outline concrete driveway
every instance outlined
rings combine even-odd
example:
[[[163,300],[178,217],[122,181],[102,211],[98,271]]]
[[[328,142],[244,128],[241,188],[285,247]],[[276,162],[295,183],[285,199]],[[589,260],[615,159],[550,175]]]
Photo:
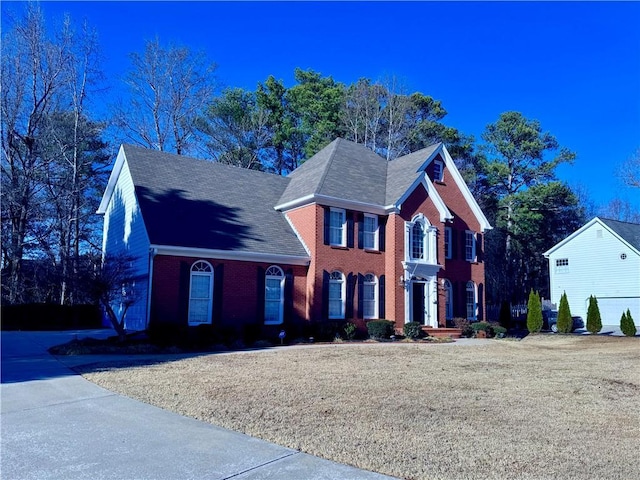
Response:
[[[116,394],[88,382],[46,351],[48,347],[65,342],[74,337],[110,335],[112,331],[40,332],[1,332],[1,432],[0,477],[5,480],[52,479],[172,479],[336,479],[371,480],[392,478],[322,459],[172,413]],[[95,357],[86,359],[88,363],[97,361]],[[74,357],[74,363],[79,364],[81,357]]]

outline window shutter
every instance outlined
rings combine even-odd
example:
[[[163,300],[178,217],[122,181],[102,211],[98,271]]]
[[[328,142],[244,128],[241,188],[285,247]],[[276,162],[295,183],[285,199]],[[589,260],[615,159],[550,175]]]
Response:
[[[358,318],[364,318],[364,277],[362,274],[358,274],[358,315],[357,313]]]
[[[461,258],[462,260],[466,260],[466,231],[464,230],[460,232],[461,236],[460,247]]]
[[[346,211],[347,233],[347,247],[350,248],[354,247],[354,211]]]
[[[384,216],[380,216],[378,219],[379,224],[378,225],[378,235],[379,247],[379,251],[385,251],[385,246],[386,238],[385,240],[386,235],[385,234],[387,221],[388,217]]]
[[[362,213],[358,213],[358,219],[357,223],[358,229],[358,247],[359,249],[363,249],[363,245],[364,221],[364,214]]]
[[[325,245],[329,245],[330,241],[330,208],[328,207],[324,207],[324,243]]]
[[[213,313],[212,317],[213,319],[213,323],[219,323],[222,321],[223,293],[223,284],[224,264],[220,264],[214,267],[214,282],[213,289],[214,287],[213,298]]]
[[[256,296],[256,317],[259,323],[264,323],[265,317],[265,269],[261,267],[257,267]]]
[[[185,326],[188,322],[190,278],[190,270],[191,266],[189,262],[185,261],[180,261],[180,276],[178,296],[179,298],[179,316],[180,322],[184,321]],[[214,291],[216,287],[214,283]]]
[[[477,262],[482,262],[483,258],[483,235],[480,233],[476,233],[476,258]]]
[[[353,318],[354,314],[354,299],[356,283],[356,276],[352,273],[347,274],[346,294],[345,317],[347,319]]]
[[[293,297],[294,277],[292,269],[288,269],[285,275],[284,294],[284,322],[289,323],[293,321],[294,313],[294,299]]]
[[[322,319],[325,320],[328,318],[329,306],[329,281],[330,273],[323,269],[322,290]]]
[[[457,259],[459,250],[458,249],[458,236],[456,231],[455,231],[452,226],[450,239],[451,243],[451,259]]]
[[[379,316],[380,319],[385,319],[386,314],[385,313],[385,275],[381,275],[379,278],[379,290],[378,294]]]

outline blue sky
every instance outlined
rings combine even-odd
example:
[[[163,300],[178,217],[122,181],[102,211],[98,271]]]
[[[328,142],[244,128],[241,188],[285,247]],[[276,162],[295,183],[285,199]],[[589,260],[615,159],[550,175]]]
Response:
[[[419,91],[441,100],[448,113],[443,122],[479,139],[486,125],[496,120],[501,112],[515,110],[541,122],[542,128],[556,136],[560,144],[578,153],[574,165],[559,168],[559,178],[584,189],[596,204],[604,204],[617,197],[629,201],[640,210],[640,193],[623,187],[613,172],[640,147],[640,2],[154,2],[45,2],[41,4],[47,18],[57,22],[66,11],[76,23],[85,19],[98,31],[105,60],[103,65],[113,95],[117,92],[119,80],[129,68],[128,53],[142,50],[145,40],[158,36],[163,43],[173,42],[206,51],[210,59],[218,64],[217,76],[222,85],[254,89],[271,74],[292,86],[294,67],[310,68],[348,84],[364,76],[375,80],[392,74],[402,79],[409,92]],[[2,1],[2,30],[10,21],[9,11],[20,11],[19,3]]]

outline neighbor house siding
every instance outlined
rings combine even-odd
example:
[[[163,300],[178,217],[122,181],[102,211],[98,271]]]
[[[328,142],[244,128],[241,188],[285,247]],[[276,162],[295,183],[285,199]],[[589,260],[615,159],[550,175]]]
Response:
[[[589,295],[594,295],[598,298],[603,324],[618,324],[623,311],[629,308],[634,319],[640,318],[640,256],[600,223],[596,222],[549,254],[550,282],[551,301],[558,306],[562,293],[566,292],[572,315],[580,315],[586,320]],[[567,273],[557,273],[555,267],[557,259],[568,259]],[[626,254],[626,259],[621,259],[622,254]]]
[[[128,166],[125,160],[119,175],[112,195],[104,213],[103,236],[103,251],[106,257],[125,255],[133,259],[133,268],[135,279],[136,303],[129,308],[125,321],[125,325],[128,330],[144,330],[147,325],[149,257],[150,243],[147,232],[142,219],[135,193],[133,181]],[[114,305],[115,312],[119,313],[119,305]]]

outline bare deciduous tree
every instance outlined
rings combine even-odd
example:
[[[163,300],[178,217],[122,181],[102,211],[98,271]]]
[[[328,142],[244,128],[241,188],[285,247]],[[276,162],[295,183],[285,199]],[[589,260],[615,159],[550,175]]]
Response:
[[[132,69],[125,80],[130,89],[129,97],[117,109],[115,120],[116,124],[128,139],[136,143],[150,148],[182,154],[188,153],[193,147],[195,122],[212,99],[214,91],[214,78],[215,64],[208,61],[204,53],[195,53],[186,47],[178,47],[171,45],[167,48],[163,47],[158,38],[146,42],[144,53],[131,53]]]

